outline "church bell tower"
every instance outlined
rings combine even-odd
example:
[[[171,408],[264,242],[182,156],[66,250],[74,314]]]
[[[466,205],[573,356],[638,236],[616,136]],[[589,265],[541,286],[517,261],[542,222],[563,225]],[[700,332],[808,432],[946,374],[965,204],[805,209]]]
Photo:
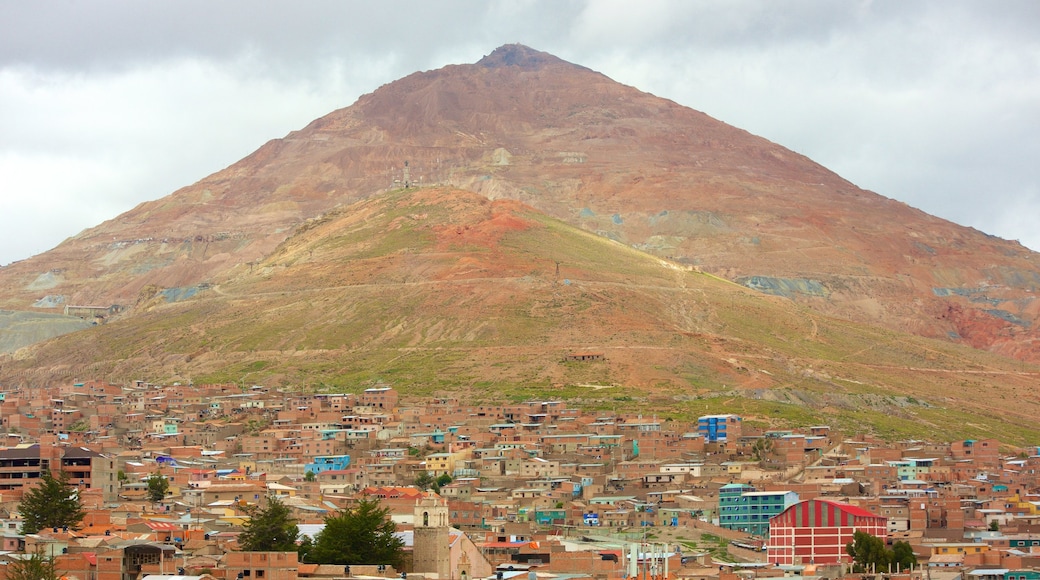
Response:
[[[436,496],[422,498],[417,501],[414,511],[413,571],[417,573],[436,573],[441,580],[451,579],[450,544],[448,509],[446,501]]]

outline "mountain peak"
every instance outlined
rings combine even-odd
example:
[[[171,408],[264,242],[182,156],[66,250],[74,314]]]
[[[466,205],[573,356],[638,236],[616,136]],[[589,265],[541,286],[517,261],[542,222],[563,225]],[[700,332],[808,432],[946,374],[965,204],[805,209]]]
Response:
[[[522,44],[508,44],[497,48],[479,61],[477,65],[489,68],[497,68],[509,66],[514,66],[527,69],[534,69],[553,64],[570,64],[549,53],[535,50]]]

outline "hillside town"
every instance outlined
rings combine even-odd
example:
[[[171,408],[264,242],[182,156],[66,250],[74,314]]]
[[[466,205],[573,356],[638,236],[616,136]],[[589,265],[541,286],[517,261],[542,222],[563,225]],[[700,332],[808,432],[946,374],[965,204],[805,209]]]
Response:
[[[869,577],[944,580],[1040,580],[1040,449],[1012,449],[995,440],[886,442],[866,435],[840,433],[824,425],[788,430],[755,429],[736,414],[710,414],[688,422],[625,413],[581,410],[557,400],[481,405],[450,397],[405,402],[392,387],[367,388],[355,393],[330,394],[234,385],[154,385],[141,381],[125,386],[94,382],[0,392],[0,523],[3,527],[0,580],[27,554],[48,554],[63,578],[83,580],[137,580],[158,576],[285,580],[309,578],[572,579],[672,578],[729,580],[776,577],[835,578],[851,574],[852,559],[845,550],[857,531],[912,547],[917,563],[908,569],[872,570]],[[245,521],[272,497],[289,507],[303,536],[314,537],[329,516],[367,497],[388,508],[408,557],[400,569],[377,564],[348,567],[301,562],[296,552],[247,552],[237,542]],[[48,473],[64,473],[87,514],[79,525],[24,533],[20,502]],[[150,497],[149,481],[160,475],[168,484],[159,498]]]

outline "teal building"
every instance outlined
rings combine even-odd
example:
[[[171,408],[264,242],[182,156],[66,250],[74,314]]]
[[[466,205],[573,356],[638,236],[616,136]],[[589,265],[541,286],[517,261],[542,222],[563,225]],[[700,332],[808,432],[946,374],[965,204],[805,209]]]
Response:
[[[728,484],[719,490],[719,525],[724,528],[743,532],[758,536],[768,536],[770,519],[799,501],[797,493],[788,491],[757,491],[753,486],[742,484]]]

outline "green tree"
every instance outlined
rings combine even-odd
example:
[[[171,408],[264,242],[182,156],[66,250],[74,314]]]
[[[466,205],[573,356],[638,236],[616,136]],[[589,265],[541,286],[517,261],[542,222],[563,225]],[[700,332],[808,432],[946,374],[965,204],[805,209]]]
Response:
[[[413,485],[421,490],[425,491],[435,484],[435,480],[429,472],[423,470],[413,481]]]
[[[22,534],[35,533],[46,528],[77,528],[84,516],[78,493],[68,482],[68,473],[61,471],[56,479],[46,468],[41,474],[39,485],[26,492],[19,505],[19,511],[23,519]]]
[[[872,571],[885,571],[892,560],[892,551],[888,550],[882,540],[866,532],[856,531],[853,537],[853,541],[846,545],[846,552],[854,559],[853,573],[864,573]]]
[[[292,516],[289,508],[276,497],[270,497],[265,508],[254,507],[247,510],[250,518],[243,526],[243,530],[238,539],[239,545],[243,551],[275,551],[286,552],[299,550],[296,542],[299,536],[299,531],[296,520]]]
[[[993,520],[989,523],[988,527],[988,531],[999,531],[999,523],[997,520]]]
[[[396,527],[389,516],[389,508],[381,507],[377,500],[362,499],[357,505],[326,517],[324,529],[316,535],[307,555],[307,561],[311,563],[349,565],[357,564],[390,565],[399,569],[403,559],[403,541],[395,535]]]
[[[892,561],[893,565],[898,567],[897,570],[908,570],[917,565],[917,559],[912,548],[908,542],[897,541],[893,543],[892,554]]]
[[[298,555],[298,561],[301,563],[312,563],[309,559],[309,555],[313,546],[313,542],[309,536],[302,535],[297,549]]]
[[[160,502],[165,498],[169,488],[169,483],[166,477],[155,471],[146,481],[147,485],[147,497],[152,502]]]
[[[446,473],[444,473],[435,479],[430,487],[434,492],[440,494],[442,486],[449,484],[453,481],[452,477]]]
[[[23,559],[13,560],[7,565],[7,569],[6,576],[7,580],[57,580],[58,576],[56,568],[54,557],[44,555],[41,548],[37,547],[36,551],[27,558]]]
[[[304,481],[308,482],[312,482],[316,480],[316,475],[313,471],[309,470],[305,473],[304,477]]]

